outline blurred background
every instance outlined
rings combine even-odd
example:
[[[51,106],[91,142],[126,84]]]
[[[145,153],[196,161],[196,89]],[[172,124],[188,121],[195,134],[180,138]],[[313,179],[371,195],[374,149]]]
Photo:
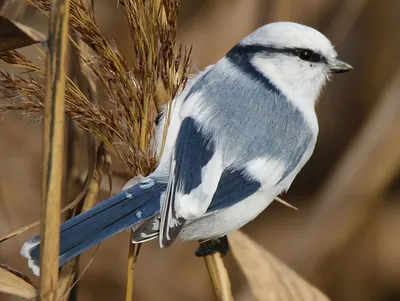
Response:
[[[276,21],[293,21],[314,27],[331,39],[342,59],[354,66],[354,71],[334,77],[325,90],[317,108],[320,126],[320,134],[314,155],[295,181],[288,194],[282,198],[299,208],[298,212],[274,202],[260,217],[242,229],[250,236],[329,296],[334,300],[349,301],[400,301],[400,98],[400,35],[400,0],[181,0],[179,24],[179,42],[185,45],[193,45],[192,59],[194,72],[216,62],[236,43],[261,25]],[[25,120],[19,113],[10,113],[2,117],[0,127],[0,236],[40,218],[40,204],[42,145],[42,126]],[[176,243],[170,248],[161,251],[155,241],[143,246],[135,276],[135,300],[216,300],[203,260],[193,256],[198,243]],[[91,266],[79,283],[79,300],[124,300],[128,235],[127,231],[103,242]],[[122,10],[117,8],[116,1],[97,0],[95,4],[96,20],[107,37],[114,40],[127,59],[131,59],[129,33]],[[25,260],[18,253],[24,240],[40,231],[36,228],[24,234],[0,244],[0,262],[9,264],[32,277]],[[225,260],[228,267],[236,300],[253,300],[243,275],[229,253]],[[23,16],[16,16],[19,21],[46,32],[47,18],[29,8]],[[125,179],[114,178],[114,192],[121,188]],[[34,49],[28,48],[22,50],[33,59],[38,59]],[[88,251],[80,265],[85,265],[92,251]],[[7,8],[6,14],[12,15],[15,7]],[[14,299],[0,294],[0,301]],[[108,197],[105,189],[100,199]],[[86,152],[83,148],[82,163]]]

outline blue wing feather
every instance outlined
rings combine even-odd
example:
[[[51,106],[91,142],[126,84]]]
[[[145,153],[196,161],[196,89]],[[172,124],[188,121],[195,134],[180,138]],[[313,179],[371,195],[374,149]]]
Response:
[[[153,186],[145,189],[140,188],[140,183],[116,195],[85,212],[63,223],[60,229],[60,266],[70,259],[78,255],[85,250],[111,236],[143,220],[151,217],[158,213],[160,208],[160,199],[161,193],[166,189],[166,184],[155,182]],[[29,250],[29,254],[33,261],[39,262],[40,254],[40,243]],[[40,241],[40,236],[36,236],[31,241]]]
[[[183,194],[189,194],[192,190],[196,188],[201,184],[202,174],[202,169],[211,159],[215,150],[215,146],[212,140],[207,138],[201,131],[193,118],[187,117],[182,121],[176,142],[173,160],[175,162],[169,182],[170,187],[168,188],[161,220],[161,245],[165,247],[171,244],[179,234],[180,230],[185,223],[184,219],[176,217],[175,212],[175,198],[178,191]]]
[[[259,182],[256,180],[251,179],[247,176],[243,174],[243,169],[236,170],[230,169],[226,169],[223,173],[219,182],[218,187],[214,195],[211,203],[207,211],[207,212],[211,212],[229,207],[245,199],[250,196],[257,191],[258,191],[261,186]]]
[[[176,143],[175,154],[175,160],[176,164],[174,172],[176,183],[178,189],[182,188],[182,192],[186,195],[201,184],[201,170],[210,160],[214,153],[214,143],[209,139],[205,138],[203,134],[199,130],[194,119],[189,117],[188,117],[183,120]]]

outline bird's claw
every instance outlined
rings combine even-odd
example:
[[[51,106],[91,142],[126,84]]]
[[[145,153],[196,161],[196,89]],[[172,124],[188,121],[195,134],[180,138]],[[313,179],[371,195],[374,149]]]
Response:
[[[205,241],[204,242],[200,242],[200,244],[199,248],[195,251],[195,256],[199,257],[203,257],[208,255],[212,255],[218,252],[220,253],[222,257],[226,255],[229,249],[229,244],[227,236],[226,235],[219,238]]]

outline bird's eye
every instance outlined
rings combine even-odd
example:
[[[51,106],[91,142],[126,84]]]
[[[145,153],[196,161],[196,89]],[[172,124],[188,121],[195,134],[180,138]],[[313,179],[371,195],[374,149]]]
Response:
[[[299,58],[306,61],[310,61],[312,58],[314,54],[315,53],[310,50],[306,49],[299,49],[297,52]]]
[[[297,56],[302,60],[317,63],[323,61],[323,56],[320,55],[320,54],[308,49],[296,49],[295,51]]]

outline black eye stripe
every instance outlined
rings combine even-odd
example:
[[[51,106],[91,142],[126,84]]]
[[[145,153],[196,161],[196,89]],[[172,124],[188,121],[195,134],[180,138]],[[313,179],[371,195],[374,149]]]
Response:
[[[305,61],[314,62],[316,63],[324,61],[323,60],[323,56],[318,53],[308,49],[304,49],[296,48],[298,49],[294,49],[293,54],[297,56],[301,59]]]
[[[228,53],[228,57],[232,55],[253,56],[257,54],[267,54],[265,55],[274,54],[283,54],[295,56],[305,61],[316,63],[327,63],[327,59],[322,55],[309,49],[299,48],[279,48],[261,45],[257,44],[251,45],[244,45],[238,44]]]
[[[307,61],[317,63],[323,62],[325,64],[326,60],[324,56],[320,54],[309,49],[297,48],[279,48],[265,47],[265,53],[278,53],[296,56],[305,61]]]

